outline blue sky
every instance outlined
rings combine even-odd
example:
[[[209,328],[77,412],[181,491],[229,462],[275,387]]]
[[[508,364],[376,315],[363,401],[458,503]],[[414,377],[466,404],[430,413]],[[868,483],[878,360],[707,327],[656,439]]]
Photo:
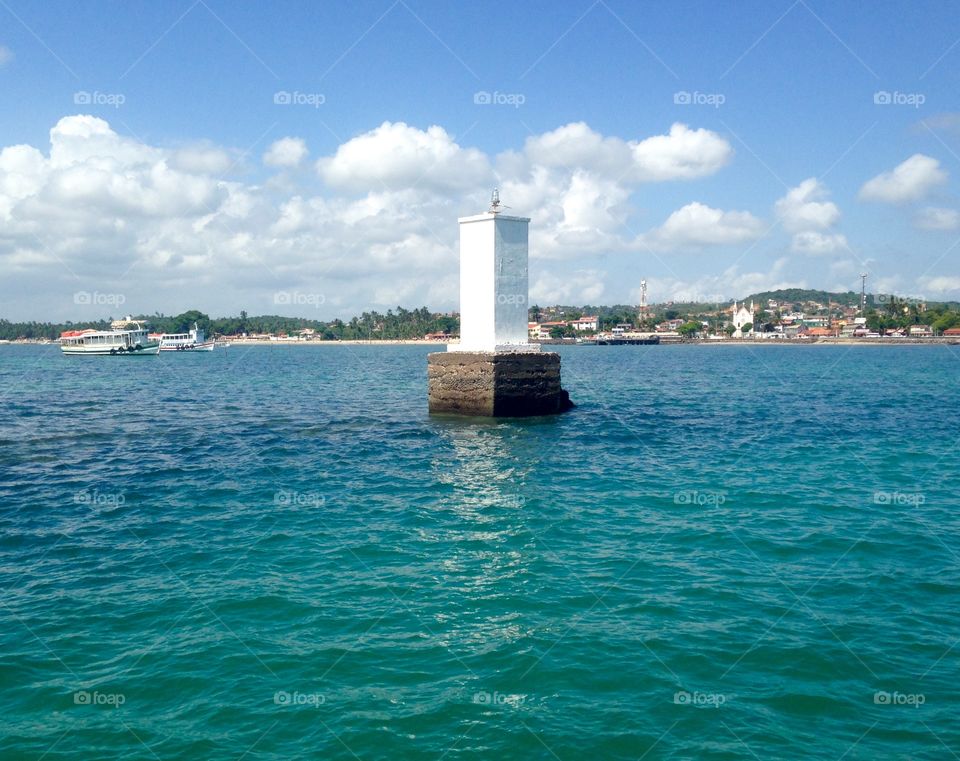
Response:
[[[960,173],[960,8],[951,2],[828,3],[818,0],[717,3],[697,2],[432,3],[415,0],[351,3],[93,2],[82,5],[6,0],[0,5],[0,221],[0,317],[44,319],[200,308],[213,314],[277,312],[323,318],[398,305],[456,308],[456,216],[481,210],[495,183],[516,212],[532,216],[531,296],[539,302],[636,302],[640,278],[651,281],[651,299],[738,297],[765,287],[858,288],[860,271],[871,272],[871,290],[960,299],[960,205],[955,184]],[[490,93],[493,103],[477,103],[477,93]]]

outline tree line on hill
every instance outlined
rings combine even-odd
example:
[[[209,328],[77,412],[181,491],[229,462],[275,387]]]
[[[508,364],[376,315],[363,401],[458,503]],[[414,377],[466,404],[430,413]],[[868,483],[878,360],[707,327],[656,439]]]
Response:
[[[339,319],[325,321],[274,315],[250,316],[243,310],[239,316],[213,318],[197,310],[190,310],[174,316],[160,314],[135,316],[134,319],[146,323],[149,330],[155,333],[183,333],[191,329],[195,324],[209,336],[249,334],[294,335],[305,329],[313,329],[318,337],[327,340],[402,339],[418,338],[430,333],[448,333],[456,335],[459,331],[459,317],[430,312],[426,307],[410,310],[399,307],[384,314],[374,311],[366,312],[345,322]],[[90,328],[100,330],[109,329],[112,318],[94,321],[54,323],[32,321],[28,322],[16,322],[0,319],[0,340],[33,339],[57,339],[63,331]]]
[[[209,336],[252,334],[293,335],[311,328],[317,337],[324,340],[414,339],[433,332],[459,336],[459,316],[431,312],[425,307],[409,310],[399,306],[384,313],[369,311],[345,321],[338,319],[326,321],[276,315],[249,316],[245,310],[237,316],[213,318],[195,309],[171,316],[160,313],[135,318],[147,323],[149,330],[156,333],[184,333],[197,324]],[[607,331],[619,324],[627,324],[642,330],[652,330],[660,321],[684,319],[683,332],[699,332],[704,321],[722,331],[716,304],[687,302],[650,305],[646,318],[640,319],[635,305],[531,306],[528,311],[530,322],[569,322],[586,315],[597,315],[599,331]],[[960,327],[960,302],[928,302],[921,307],[920,300],[869,294],[865,315],[869,329],[880,331],[927,323],[937,333],[952,327]],[[856,292],[836,293],[806,289],[785,289],[754,294],[743,301],[754,300],[758,308],[756,319],[758,330],[771,329],[777,315],[768,306],[768,300],[783,304],[813,302],[824,305],[858,306],[860,297]],[[111,319],[74,323],[16,322],[0,319],[0,339],[56,339],[63,331],[83,328],[108,329]],[[556,337],[581,334],[571,328],[558,326],[550,333]]]

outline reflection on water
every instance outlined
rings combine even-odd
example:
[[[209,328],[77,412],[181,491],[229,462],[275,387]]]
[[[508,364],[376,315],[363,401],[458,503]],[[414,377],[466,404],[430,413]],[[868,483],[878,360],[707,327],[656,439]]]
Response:
[[[450,490],[450,497],[441,505],[452,512],[452,521],[444,522],[437,546],[445,548],[446,556],[441,562],[446,588],[456,587],[463,600],[456,613],[441,613],[436,620],[448,626],[454,640],[491,651],[530,635],[521,611],[536,574],[534,569],[542,554],[530,520],[529,510],[536,509],[537,498],[533,475],[541,457],[531,425],[526,421],[504,421],[444,418],[431,421],[452,449],[454,457],[432,462],[434,478]],[[491,615],[491,606],[496,607],[496,615]]]
[[[485,512],[485,508],[501,508],[517,510],[524,506],[531,491],[530,475],[542,457],[528,424],[523,421],[504,421],[445,418],[431,421],[442,437],[451,444],[457,465],[451,471],[448,460],[433,462],[434,475],[439,482],[453,488],[456,498],[450,507],[463,517],[482,522],[499,519],[500,512]]]

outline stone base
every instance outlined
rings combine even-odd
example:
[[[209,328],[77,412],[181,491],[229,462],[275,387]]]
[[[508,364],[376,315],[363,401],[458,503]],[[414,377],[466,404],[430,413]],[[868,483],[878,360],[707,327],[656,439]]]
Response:
[[[555,353],[513,352],[439,352],[428,354],[428,393],[430,413],[448,413],[464,415],[496,417],[514,417],[548,415],[560,413],[574,407],[567,392],[561,388],[559,355]]]

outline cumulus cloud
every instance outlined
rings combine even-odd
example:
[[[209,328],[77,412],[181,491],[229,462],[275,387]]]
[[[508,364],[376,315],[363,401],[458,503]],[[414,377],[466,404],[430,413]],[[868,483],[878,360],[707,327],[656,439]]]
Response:
[[[317,168],[322,178],[332,187],[349,191],[362,191],[385,188],[394,189],[420,188],[443,191],[462,191],[492,185],[493,177],[487,158],[480,150],[461,147],[442,127],[432,126],[424,131],[401,122],[384,124],[341,145],[333,156],[320,159]]]
[[[642,243],[656,250],[668,250],[698,248],[709,246],[740,244],[760,237],[764,231],[764,224],[747,211],[724,211],[710,207],[698,202],[693,202],[673,212],[661,226],[641,236]]]
[[[828,254],[847,247],[847,241],[844,235],[826,232],[840,220],[840,211],[836,204],[826,199],[828,195],[826,187],[815,178],[808,178],[795,187],[788,190],[786,194],[775,203],[774,210],[787,232],[792,233],[791,249],[795,252],[812,255]]]
[[[840,211],[833,202],[823,200],[827,195],[827,189],[815,178],[809,178],[796,187],[789,190],[785,196],[776,202],[775,211],[788,232],[801,232],[809,230],[825,230],[836,224],[840,217]]]
[[[885,172],[867,181],[860,190],[860,196],[862,200],[896,204],[918,201],[925,197],[933,188],[946,182],[948,173],[941,168],[938,160],[922,154],[915,154],[889,172]]]
[[[930,276],[918,278],[918,284],[925,292],[940,295],[953,292],[960,292],[960,277],[956,276]]]
[[[322,293],[331,313],[377,303],[370,283],[379,278],[399,293],[416,292],[425,297],[426,271],[435,275],[430,283],[445,282],[456,271],[455,236],[457,211],[445,197],[415,197],[407,191],[368,193],[363,198],[329,201],[313,194],[278,201],[256,185],[220,179],[219,174],[229,167],[231,152],[210,146],[165,150],[118,135],[106,121],[86,114],[62,118],[51,130],[49,153],[22,144],[0,150],[0,272],[7,283],[45,273],[43,293],[56,294],[44,306],[49,316],[76,317],[79,309],[70,295],[80,289],[124,294],[128,310],[149,311],[192,307],[222,297],[224,311],[279,312],[272,296],[276,291]],[[441,240],[430,232],[437,218],[447,221],[448,234]],[[37,295],[4,294],[22,300],[35,311]]]
[[[791,247],[794,252],[815,255],[824,255],[848,248],[847,238],[841,234],[831,234],[813,231],[796,232],[792,238]]]
[[[673,180],[688,180],[711,175],[729,163],[733,155],[733,150],[728,141],[716,133],[702,128],[694,130],[681,123],[672,124],[668,134],[657,135],[641,140],[626,141],[615,137],[604,137],[582,122],[566,125],[550,132],[528,138],[524,148],[525,157],[532,165],[546,167],[583,167],[602,175],[614,177],[634,183]]]
[[[807,282],[803,279],[793,278],[785,273],[790,259],[783,257],[775,261],[768,271],[743,271],[736,265],[729,267],[717,275],[707,275],[691,280],[684,280],[677,278],[648,278],[648,298],[651,303],[661,303],[669,301],[682,302],[721,303],[734,299],[742,299],[751,294],[763,291],[807,287]],[[640,291],[636,290],[630,294],[634,302],[640,302]]]
[[[274,142],[264,154],[263,159],[265,164],[272,167],[291,168],[298,166],[309,153],[304,139],[293,137],[285,137]]]
[[[181,148],[173,152],[170,157],[171,165],[177,169],[190,173],[203,174],[224,175],[233,168],[236,162],[227,151],[217,147],[204,144]]]
[[[960,228],[960,211],[954,209],[933,207],[926,207],[918,212],[914,218],[914,224],[918,229],[934,231],[952,231]]]
[[[639,178],[647,180],[691,179],[712,174],[727,164],[732,159],[733,151],[728,142],[715,133],[704,129],[691,130],[684,124],[674,123],[668,135],[655,136],[631,145],[634,161],[638,169]]]
[[[535,277],[530,286],[530,303],[580,305],[599,303],[605,290],[604,280],[606,272],[589,269],[575,271],[561,275],[545,270]]]
[[[424,129],[389,121],[334,148],[315,163],[316,173],[279,172],[264,185],[245,177],[254,170],[236,149],[203,142],[179,147],[159,147],[119,134],[107,121],[86,113],[62,117],[49,132],[49,146],[12,145],[0,149],[0,279],[7,317],[80,318],[106,316],[106,310],[80,307],[71,296],[79,290],[124,294],[126,310],[148,312],[200,307],[216,313],[304,313],[305,308],[274,302],[275,292],[322,294],[323,316],[348,316],[364,309],[417,303],[445,309],[456,308],[458,273],[456,217],[486,209],[491,188],[498,183],[507,205],[534,220],[531,230],[531,291],[540,301],[599,302],[612,284],[595,262],[602,256],[634,253],[644,245],[677,248],[738,243],[759,236],[763,225],[748,212],[720,211],[695,202],[673,213],[661,228],[639,238],[630,228],[633,192],[644,183],[696,179],[718,171],[733,156],[729,145],[718,134],[677,124],[663,134],[632,139],[604,136],[579,122],[529,139],[521,148],[492,156],[461,142],[438,125]],[[301,139],[287,136],[267,148],[263,164],[281,169],[304,165],[308,150]]]

